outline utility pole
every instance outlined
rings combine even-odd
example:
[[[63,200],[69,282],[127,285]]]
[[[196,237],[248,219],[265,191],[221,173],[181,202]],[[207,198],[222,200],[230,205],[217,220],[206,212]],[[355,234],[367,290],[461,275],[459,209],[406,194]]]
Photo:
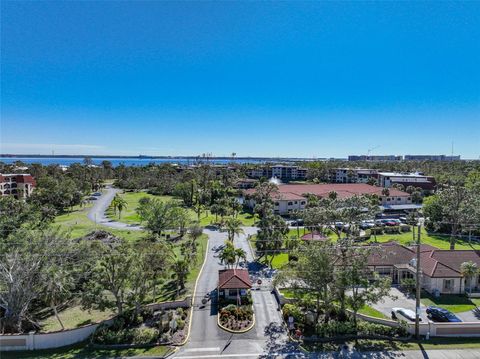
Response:
[[[419,222],[417,232],[418,238],[417,242],[416,271],[416,295],[415,328],[415,336],[418,341],[419,337],[419,331],[420,311],[420,300],[421,288],[420,279],[421,275],[420,271],[421,271],[420,265],[421,239],[421,225]]]

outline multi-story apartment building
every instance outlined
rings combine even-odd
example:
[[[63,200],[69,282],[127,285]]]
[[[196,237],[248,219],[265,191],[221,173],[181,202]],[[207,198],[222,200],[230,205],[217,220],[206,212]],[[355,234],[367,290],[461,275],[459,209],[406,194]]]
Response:
[[[348,157],[348,161],[400,161],[404,158],[402,156],[392,155],[349,155]]]
[[[307,176],[307,169],[298,166],[288,165],[271,165],[273,166],[257,167],[247,170],[247,176],[251,178],[263,178],[261,177],[270,178],[274,177],[283,181],[298,180],[305,180]]]
[[[430,176],[426,176],[420,173],[405,173],[387,172],[371,169],[349,168],[335,168],[330,170],[330,181],[334,183],[368,183],[373,179],[377,185],[381,187],[390,188],[395,184],[401,184],[406,188],[410,186],[421,188],[424,192],[431,192],[435,190],[436,182],[434,178]]]
[[[371,177],[377,179],[377,170],[372,169],[348,168],[335,168],[330,170],[329,174],[330,182],[337,183],[367,183]]]
[[[377,182],[379,186],[387,188],[391,188],[394,184],[398,184],[403,185],[405,189],[410,186],[417,187],[421,188],[424,192],[432,192],[435,190],[436,184],[434,177],[428,176],[418,173],[406,173],[384,172],[377,172]]]
[[[456,156],[438,155],[405,155],[405,160],[416,161],[457,161],[461,160],[460,155]]]
[[[0,174],[0,196],[12,195],[17,198],[25,198],[31,195],[36,185],[35,179],[29,174]]]

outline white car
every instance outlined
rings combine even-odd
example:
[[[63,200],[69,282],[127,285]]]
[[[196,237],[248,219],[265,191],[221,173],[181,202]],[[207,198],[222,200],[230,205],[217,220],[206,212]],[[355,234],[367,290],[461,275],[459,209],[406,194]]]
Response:
[[[416,315],[414,311],[408,309],[396,307],[392,309],[391,313],[392,319],[395,319],[407,321],[414,322],[415,320]],[[421,318],[418,319],[421,321]]]

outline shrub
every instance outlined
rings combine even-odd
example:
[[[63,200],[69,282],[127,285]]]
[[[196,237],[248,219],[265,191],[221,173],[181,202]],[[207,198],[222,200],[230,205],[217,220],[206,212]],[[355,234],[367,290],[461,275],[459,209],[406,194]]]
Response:
[[[413,278],[405,278],[400,281],[400,287],[404,290],[410,293],[412,293],[415,291],[416,287],[416,280]]]
[[[381,235],[385,232],[384,231],[383,227],[374,227],[370,229],[371,236],[372,235]]]
[[[403,232],[409,232],[411,231],[411,227],[409,225],[405,224],[401,224],[400,227],[400,231]]]
[[[356,334],[354,328],[353,323],[349,321],[344,322],[334,321],[329,321],[331,322],[317,324],[315,330],[316,334],[322,337],[331,337],[347,335],[352,335]]]
[[[302,311],[297,305],[291,304],[285,304],[282,309],[286,320],[290,316],[292,316],[297,323],[302,323],[304,320],[304,315]]]
[[[131,342],[134,344],[148,344],[152,343],[156,341],[159,335],[159,331],[158,330],[153,328],[144,327],[142,328],[136,328],[132,330],[131,331]]]
[[[399,327],[392,327],[384,325],[362,321],[358,321],[358,335],[377,335],[390,337],[405,336],[408,334],[406,327],[403,324]]]
[[[388,226],[384,228],[384,232],[387,234],[398,234],[400,233],[400,229],[399,226]]]
[[[176,320],[178,330],[183,330],[185,326],[185,321],[179,318],[179,319]]]
[[[183,316],[184,312],[183,308],[177,308],[176,310],[176,314],[180,316]]]
[[[325,337],[332,337],[350,335],[356,335],[375,336],[375,335],[391,337],[406,336],[407,334],[406,326],[395,327],[391,327],[384,325],[362,321],[358,321],[357,326],[357,332],[355,332],[353,321],[337,322],[339,321],[331,321],[327,323],[316,324],[316,334]]]

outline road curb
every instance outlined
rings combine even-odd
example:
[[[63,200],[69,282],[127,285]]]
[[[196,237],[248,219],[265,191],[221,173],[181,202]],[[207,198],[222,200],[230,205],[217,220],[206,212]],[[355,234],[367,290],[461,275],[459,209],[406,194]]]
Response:
[[[225,327],[220,324],[219,318],[219,314],[217,314],[217,324],[221,329],[226,331],[230,333],[236,334],[240,334],[245,333],[249,331],[254,327],[256,322],[255,315],[253,312],[252,324],[248,327],[242,330],[232,330]]]
[[[191,327],[193,318],[193,310],[195,302],[197,287],[199,279],[200,278],[207,260],[208,253],[210,241],[210,237],[208,237],[208,239],[205,252],[204,260],[201,268],[200,269],[199,273],[195,282],[195,285],[192,297],[191,305],[190,312],[191,310],[189,321],[188,329],[188,333],[186,337],[181,343],[177,344],[177,347],[185,345],[189,339],[191,331]]]

